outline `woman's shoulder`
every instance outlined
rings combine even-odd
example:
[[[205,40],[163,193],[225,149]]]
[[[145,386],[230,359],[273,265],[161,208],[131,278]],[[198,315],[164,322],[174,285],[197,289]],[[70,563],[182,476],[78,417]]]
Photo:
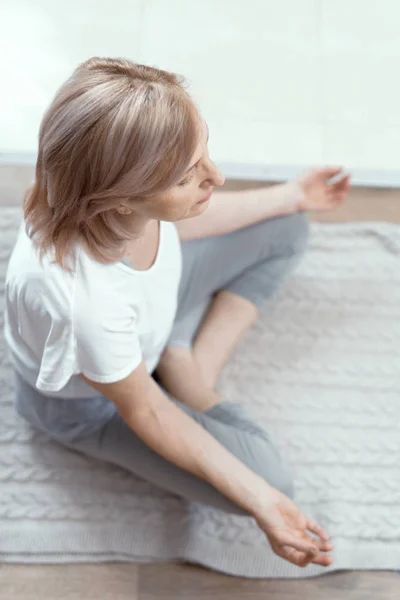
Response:
[[[52,262],[51,257],[45,254],[41,256],[38,248],[34,240],[28,235],[25,224],[22,223],[13,249],[8,264],[6,278],[6,282],[8,286],[20,290],[28,288],[34,288],[38,292],[47,292],[56,284],[71,278],[72,272],[63,272],[62,268]]]

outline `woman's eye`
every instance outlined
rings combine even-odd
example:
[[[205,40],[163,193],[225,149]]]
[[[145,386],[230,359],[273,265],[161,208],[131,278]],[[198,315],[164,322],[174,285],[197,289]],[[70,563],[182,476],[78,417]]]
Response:
[[[180,187],[184,187],[188,185],[193,180],[195,172],[197,169],[197,164],[196,164],[193,169],[192,173],[184,180],[177,185]]]
[[[184,181],[179,183],[178,186],[180,187],[184,187],[188,185],[189,185],[193,178],[193,176],[188,179],[184,180]]]

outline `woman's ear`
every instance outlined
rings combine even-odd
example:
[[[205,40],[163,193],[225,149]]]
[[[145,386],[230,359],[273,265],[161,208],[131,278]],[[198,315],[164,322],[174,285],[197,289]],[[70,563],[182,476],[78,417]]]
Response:
[[[127,207],[128,206],[121,205],[117,208],[117,212],[121,213],[119,214],[123,214],[127,215],[132,213],[132,210]]]

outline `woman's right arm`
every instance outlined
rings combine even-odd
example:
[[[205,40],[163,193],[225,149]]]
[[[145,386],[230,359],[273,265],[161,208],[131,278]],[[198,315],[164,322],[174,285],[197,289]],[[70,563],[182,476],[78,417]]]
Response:
[[[313,561],[326,566],[328,557],[319,555],[319,550],[328,551],[327,542],[318,541],[298,529],[310,529],[310,520],[303,524],[304,517],[293,503],[250,469],[232,454],[203,428],[175,405],[147,372],[145,365],[141,363],[128,377],[115,383],[105,384],[94,382],[82,375],[84,380],[115,404],[120,414],[130,428],[154,451],[164,458],[181,468],[208,482],[220,492],[253,516],[268,536],[275,552],[284,558],[301,566]],[[311,530],[326,541],[328,536],[317,526],[311,523]]]

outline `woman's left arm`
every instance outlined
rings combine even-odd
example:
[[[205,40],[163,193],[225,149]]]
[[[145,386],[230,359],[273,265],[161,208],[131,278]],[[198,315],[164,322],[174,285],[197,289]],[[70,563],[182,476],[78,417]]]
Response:
[[[176,224],[180,238],[184,241],[223,235],[273,217],[290,214],[300,211],[331,210],[343,203],[347,196],[350,185],[350,175],[340,177],[343,169],[336,167],[327,167],[312,170],[305,173],[298,178],[290,182],[265,188],[233,192],[223,191],[216,193],[212,199],[208,208],[200,215],[196,217],[179,221]],[[340,180],[330,183],[331,178],[338,176]]]

